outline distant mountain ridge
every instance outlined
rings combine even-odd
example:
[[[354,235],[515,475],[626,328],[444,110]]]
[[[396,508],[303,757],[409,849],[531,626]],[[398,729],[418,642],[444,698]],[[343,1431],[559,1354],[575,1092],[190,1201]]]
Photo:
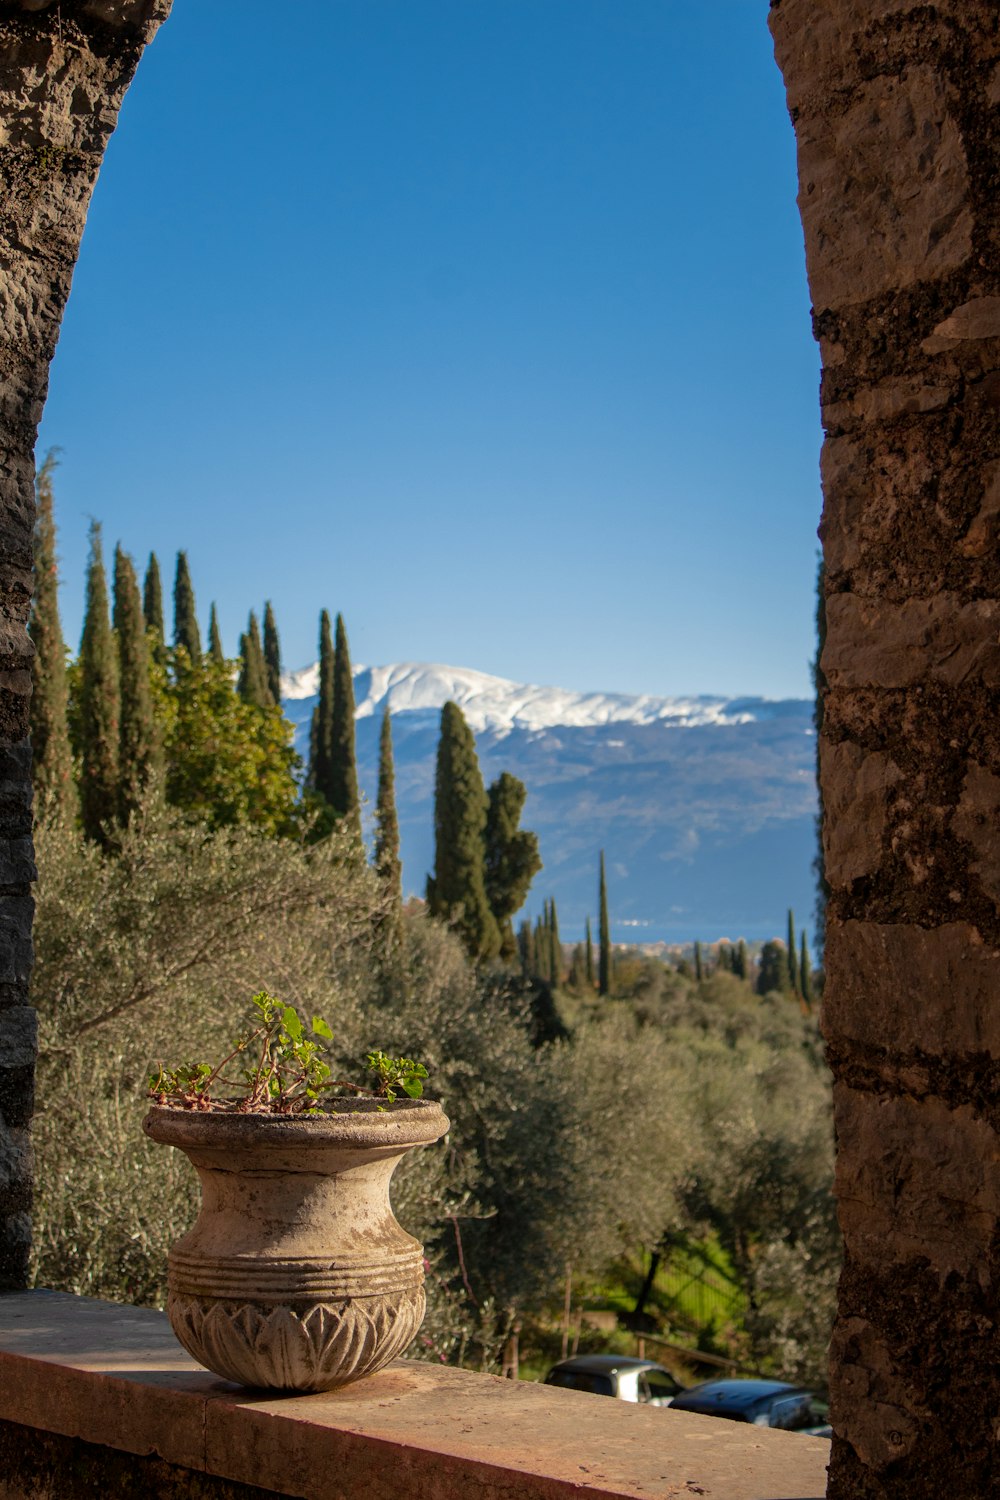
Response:
[[[683,698],[642,696],[597,692],[586,693],[519,683],[466,668],[435,664],[405,663],[381,667],[355,667],[354,674],[357,719],[373,715],[388,700],[391,713],[438,710],[449,700],[458,704],[474,732],[489,730],[499,734],[516,728],[534,730],[558,727],[588,727],[616,723],[648,724],[660,721],[682,727],[709,724],[738,724],[769,716],[781,703],[759,698],[732,700],[707,695]],[[283,699],[287,703],[317,696],[318,688],[318,662],[282,678]]]
[[[813,900],[811,868],[816,804],[811,701],[705,696],[675,698],[579,692],[521,684],[469,669],[435,664],[403,663],[354,669],[359,782],[370,807],[376,795],[378,730],[386,701],[392,716],[406,892],[420,895],[433,861],[433,788],[439,713],[446,700],[458,703],[474,731],[485,780],[507,769],[524,780],[529,794],[523,822],[539,834],[545,868],[537,878],[527,909],[540,908],[543,896],[555,895],[567,940],[581,932],[586,915],[596,916],[597,852],[606,849],[614,936],[618,941],[677,941],[724,936],[767,937],[781,931],[788,904],[808,926]],[[296,744],[305,757],[318,680],[316,664],[283,677],[284,710],[296,725]]]

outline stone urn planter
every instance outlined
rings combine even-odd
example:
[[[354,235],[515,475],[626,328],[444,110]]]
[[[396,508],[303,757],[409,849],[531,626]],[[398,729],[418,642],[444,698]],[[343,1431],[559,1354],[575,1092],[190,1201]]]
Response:
[[[435,1141],[447,1132],[448,1120],[436,1102],[404,1098],[388,1103],[374,1099],[336,1100],[319,1115],[271,1115],[153,1105],[143,1125],[152,1140],[184,1150],[202,1179],[203,1203],[197,1222],[171,1249],[168,1262],[168,1317],[184,1349],[214,1373],[247,1386],[305,1392],[329,1390],[376,1371],[403,1352],[420,1327],[425,1311],[422,1246],[395,1221],[389,1201],[389,1181],[404,1152]]]

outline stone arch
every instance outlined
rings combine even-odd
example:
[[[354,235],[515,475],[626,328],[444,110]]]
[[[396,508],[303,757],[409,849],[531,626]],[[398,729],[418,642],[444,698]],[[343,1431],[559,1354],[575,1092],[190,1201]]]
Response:
[[[830,900],[825,1026],[836,1083],[839,1206],[848,1249],[832,1361],[835,1427],[829,1494],[839,1500],[979,1500],[991,1492],[998,1388],[996,1302],[1000,1253],[1000,733],[994,721],[1000,673],[1000,300],[996,182],[1000,152],[1000,14],[992,0],[771,0],[771,25],[798,141],[800,194],[816,333],[821,345],[828,637],[822,665],[827,681],[821,776]],[[27,1265],[34,1029],[27,1001],[31,928],[30,753],[27,741],[34,440],[91,190],[126,87],[171,0],[0,0],[0,165],[5,192],[0,209],[0,653],[0,1290],[22,1285]]]

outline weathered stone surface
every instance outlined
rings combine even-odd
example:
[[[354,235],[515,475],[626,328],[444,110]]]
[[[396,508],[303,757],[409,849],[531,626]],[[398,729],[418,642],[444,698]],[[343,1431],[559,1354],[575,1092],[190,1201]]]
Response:
[[[950,350],[964,341],[1000,338],[1000,296],[988,296],[973,299],[959,307],[935,327],[932,334],[922,341],[921,347],[924,352],[933,354]]]
[[[830,1448],[826,1440],[678,1412],[672,1412],[416,1361],[400,1361],[362,1382],[331,1393],[304,1397],[240,1391],[214,1379],[181,1351],[161,1313],[37,1291],[0,1299],[0,1418],[142,1456],[152,1452],[195,1471],[315,1500],[651,1500],[681,1500],[696,1494],[725,1500],[821,1500]]]
[[[994,551],[1000,541],[1000,463],[993,463],[983,471],[982,502],[976,514],[958,545],[958,550],[964,558],[981,558]]]
[[[960,921],[932,930],[904,923],[880,924],[849,920],[841,925],[827,964],[827,995],[823,1009],[824,1030],[840,1040],[890,1050],[897,1057],[922,1054],[945,1059],[961,1054],[1000,1057],[1000,951],[986,944],[976,929]]]
[[[965,604],[951,594],[908,600],[902,604],[888,603],[844,593],[827,599],[827,639],[821,666],[831,688],[901,688],[929,679],[953,686],[975,681],[993,689],[1000,684],[1000,599],[979,599]]]
[[[820,748],[824,777],[831,790],[823,833],[826,877],[832,886],[848,883],[877,869],[882,857],[882,840],[887,822],[886,792],[900,779],[901,773],[889,756],[876,752],[867,754],[858,746],[848,741],[834,744],[824,741]]]
[[[772,0],[770,23],[779,63],[785,79],[789,108],[797,112],[823,87],[843,88],[846,81],[857,80],[859,59],[865,54],[867,40],[875,34],[876,43],[881,42],[879,27],[900,17],[910,17],[924,8],[919,0]],[[939,0],[935,9],[942,14],[959,11],[964,0]]]
[[[0,1294],[17,1290],[23,1286],[28,1267],[32,1238],[32,1231],[30,1211],[31,1195],[30,1177],[16,1181],[3,1191],[0,1201],[4,1206],[0,1211]]]
[[[165,1461],[154,1455],[131,1455],[74,1438],[62,1437],[18,1424],[0,1421],[0,1500],[86,1500],[134,1497],[154,1500],[297,1500],[284,1492],[236,1483]]]
[[[26,629],[31,597],[34,511],[34,443],[47,389],[48,375],[93,185],[123,96],[145,45],[170,8],[167,0],[6,0],[0,4],[0,443],[0,1131],[19,1131],[27,1122],[33,1095],[33,1038],[25,1009],[31,960],[31,882],[35,876],[31,843],[29,713],[33,651]],[[27,1271],[27,1237],[21,1233],[30,1196],[30,1156],[8,1154],[0,1182],[0,1287],[22,1285]]]
[[[29,896],[20,897],[12,895],[5,899],[0,916],[0,1012],[5,1009],[2,998],[4,988],[23,994],[30,978],[33,956],[31,929],[34,902]]]
[[[798,140],[800,197],[815,328],[823,355],[825,640],[821,770],[827,868],[833,889],[828,911],[823,1026],[837,1083],[838,1201],[847,1243],[830,1371],[834,1429],[830,1500],[976,1500],[996,1490],[1000,1349],[995,1310],[1000,1288],[1000,913],[997,838],[1000,744],[996,708],[1000,671],[1000,224],[996,186],[1000,125],[1000,12],[992,0],[772,0],[771,24]]]
[[[979,877],[984,889],[993,900],[1000,905],[1000,777],[974,762],[969,767],[963,782],[961,798],[952,821],[953,830],[971,845],[976,855],[969,868]]]
[[[0,1191],[11,1189],[31,1179],[32,1155],[30,1135],[27,1128],[12,1128],[7,1126],[0,1117]]]
[[[837,1368],[837,1417],[839,1428],[866,1465],[880,1471],[910,1454],[917,1445],[925,1416],[909,1387],[904,1393],[905,1405],[900,1404],[899,1383],[892,1355],[874,1327],[860,1316],[843,1318],[835,1331],[830,1360]]]
[[[841,308],[961,267],[971,254],[973,218],[968,204],[969,180],[962,134],[952,114],[947,86],[935,69],[915,66],[898,76],[882,77],[858,86],[842,113],[801,114],[797,126],[800,189],[799,202],[805,232],[811,292],[817,309]]]
[[[996,1130],[969,1106],[951,1108],[940,1100],[880,1096],[839,1085],[835,1087],[835,1116],[838,1145],[837,1167],[838,1211],[845,1237],[856,1259],[881,1263],[888,1243],[901,1259],[918,1259],[929,1264],[942,1279],[949,1274],[989,1276],[990,1249],[1000,1221],[1000,1156],[996,1149]]]
[[[37,1015],[34,1009],[28,1006],[0,1008],[0,1068],[19,1068],[33,1063],[37,1049]]]

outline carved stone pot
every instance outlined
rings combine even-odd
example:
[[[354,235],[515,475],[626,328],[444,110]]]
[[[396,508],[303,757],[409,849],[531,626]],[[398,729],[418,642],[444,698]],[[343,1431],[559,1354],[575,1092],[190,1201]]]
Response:
[[[152,1140],[184,1149],[202,1181],[203,1203],[197,1222],[171,1249],[168,1262],[168,1316],[178,1340],[194,1358],[222,1377],[252,1387],[312,1392],[330,1389],[374,1372],[402,1353],[418,1331],[425,1312],[422,1246],[395,1221],[389,1201],[389,1180],[399,1160],[408,1149],[438,1140],[448,1129],[448,1120],[436,1102],[404,1099],[378,1108],[375,1100],[338,1100],[321,1117],[250,1115],[152,1106],[142,1127]]]

